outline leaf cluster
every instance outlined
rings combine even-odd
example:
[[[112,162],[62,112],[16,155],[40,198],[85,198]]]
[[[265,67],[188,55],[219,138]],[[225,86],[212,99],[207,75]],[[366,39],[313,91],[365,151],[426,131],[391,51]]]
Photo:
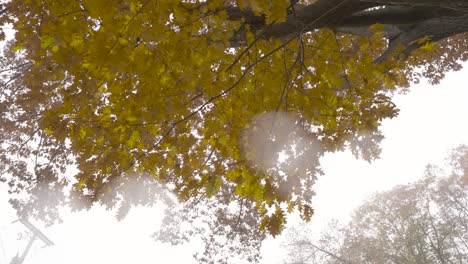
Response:
[[[279,234],[284,226],[287,214],[297,210],[306,221],[312,217],[312,186],[321,173],[319,159],[324,153],[350,149],[356,156],[371,161],[379,156],[378,144],[384,138],[378,128],[384,119],[396,117],[398,110],[390,99],[393,93],[408,85],[416,66],[430,61],[429,52],[435,52],[432,44],[423,45],[420,53],[408,67],[396,55],[379,64],[374,61],[389,47],[385,39],[386,27],[373,26],[370,35],[347,34],[333,26],[312,29],[280,38],[270,38],[257,30],[292,21],[294,10],[290,1],[153,1],[149,0],[107,1],[26,1],[12,0],[5,4],[8,12],[1,13],[0,23],[11,23],[16,32],[14,39],[4,48],[2,60],[0,132],[2,180],[8,182],[12,193],[19,195],[11,200],[21,215],[34,215],[52,222],[57,218],[57,206],[67,204],[77,209],[88,208],[98,202],[110,208],[121,207],[119,217],[123,217],[132,205],[150,205],[161,196],[150,188],[137,197],[124,186],[132,180],[162,184],[183,203],[199,198],[225,205],[227,200],[248,206],[252,217],[251,234]],[[257,117],[273,113],[290,116],[292,129],[283,137],[288,139],[279,145],[273,132],[256,123]],[[251,157],[266,155],[279,159],[281,152],[287,156],[284,162],[270,163],[268,167],[252,163]],[[264,148],[252,149],[251,132],[264,137]],[[45,195],[55,203],[41,203]],[[461,46],[460,40],[446,40],[449,47],[454,41]],[[455,69],[457,64],[451,64],[442,69]],[[269,118],[272,127],[277,119]],[[291,142],[289,150],[284,142]]]

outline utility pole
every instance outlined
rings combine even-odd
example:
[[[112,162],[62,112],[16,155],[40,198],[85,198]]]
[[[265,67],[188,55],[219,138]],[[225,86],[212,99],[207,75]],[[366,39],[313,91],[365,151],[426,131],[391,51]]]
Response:
[[[23,264],[24,260],[30,249],[35,240],[38,239],[42,240],[45,244],[44,248],[45,247],[54,245],[54,243],[48,238],[37,228],[26,219],[22,218],[21,218],[16,221],[13,222],[15,222],[19,221],[20,222],[32,232],[33,234],[28,243],[20,258],[18,254],[14,257],[12,259],[10,263],[11,264]]]

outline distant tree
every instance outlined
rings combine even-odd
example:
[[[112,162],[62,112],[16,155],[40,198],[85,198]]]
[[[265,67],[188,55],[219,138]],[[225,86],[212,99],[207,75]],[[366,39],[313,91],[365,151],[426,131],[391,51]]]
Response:
[[[66,204],[78,209],[89,208],[96,203],[119,208],[118,216],[123,218],[133,204],[149,205],[171,192],[186,206],[194,202],[239,210],[228,214],[233,234],[240,231],[251,240],[256,233],[257,242],[267,234],[278,235],[283,228],[287,213],[297,210],[306,221],[313,215],[312,187],[321,171],[319,159],[325,153],[349,148],[356,156],[369,160],[377,158],[380,152],[378,146],[383,137],[379,129],[382,120],[397,116],[398,110],[391,100],[393,92],[405,90],[409,83],[423,77],[432,82],[439,82],[447,71],[461,69],[460,61],[466,61],[467,2],[458,0],[399,0],[231,1],[155,1],[151,0],[105,1],[28,1],[10,0],[0,5],[0,24],[15,29],[15,37],[3,49],[0,92],[0,152],[1,180],[8,183],[12,195],[11,202],[20,215],[40,217],[51,223],[58,218],[57,207]],[[136,197],[127,185],[131,182],[152,183],[159,192],[148,186]],[[225,220],[221,214],[209,220],[219,224]]]
[[[468,263],[468,186],[464,180],[465,175],[468,170],[468,146],[460,146],[453,153],[450,159],[452,166],[452,171],[446,176],[440,175],[442,170],[432,166],[428,167],[424,178],[412,184],[398,186],[389,191],[378,193],[368,200],[354,212],[350,223],[344,226],[334,225],[326,231],[320,238],[316,240],[306,235],[308,233],[296,229],[289,232],[288,247],[290,255],[288,263],[318,263],[322,264],[331,263],[377,263],[381,264],[392,263],[422,263],[427,264],[438,263]]]

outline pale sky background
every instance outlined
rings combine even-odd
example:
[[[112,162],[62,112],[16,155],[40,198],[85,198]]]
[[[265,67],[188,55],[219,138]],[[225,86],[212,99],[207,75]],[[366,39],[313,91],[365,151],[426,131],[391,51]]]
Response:
[[[431,86],[426,83],[413,86],[409,94],[396,96],[394,101],[401,110],[399,116],[391,120],[386,120],[382,127],[386,137],[382,145],[381,159],[370,164],[364,161],[355,160],[349,152],[338,153],[326,156],[322,159],[325,175],[320,178],[315,186],[317,194],[314,202],[316,213],[310,225],[317,233],[333,217],[345,222],[349,217],[351,211],[373,192],[390,189],[397,184],[405,184],[420,178],[427,163],[442,164],[450,149],[460,144],[468,144],[468,126],[467,122],[468,110],[467,68],[461,71],[448,74],[439,86]],[[138,208],[131,211],[127,218],[120,222],[115,220],[114,213],[97,208],[87,212],[65,214],[64,223],[47,228],[36,224],[56,245],[44,249],[41,242],[36,242],[25,260],[24,264],[81,264],[109,263],[116,264],[139,263],[194,263],[192,256],[194,249],[201,246],[197,244],[175,247],[155,242],[150,236],[159,226],[162,214],[162,207],[154,208]],[[11,224],[17,218],[8,203],[6,186],[0,184],[0,264],[10,263],[11,258],[18,252],[22,252],[28,242],[20,238],[25,229],[20,223]],[[282,263],[281,257],[285,254],[280,247],[280,240],[268,239],[262,250],[263,259],[261,263]]]

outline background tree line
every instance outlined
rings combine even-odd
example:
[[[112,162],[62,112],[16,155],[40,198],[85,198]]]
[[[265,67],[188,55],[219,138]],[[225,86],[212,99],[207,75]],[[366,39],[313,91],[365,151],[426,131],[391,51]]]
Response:
[[[318,237],[313,237],[310,231],[313,227],[299,227],[289,230],[286,246],[289,253],[288,263],[338,264],[371,263],[375,264],[408,263],[433,264],[456,263],[462,264],[468,262],[468,147],[463,145],[453,150],[449,160],[448,167],[443,168],[432,165],[428,165],[422,179],[412,183],[397,186],[388,191],[377,193],[364,202],[360,207],[354,210],[349,223],[342,225],[335,221]]]

